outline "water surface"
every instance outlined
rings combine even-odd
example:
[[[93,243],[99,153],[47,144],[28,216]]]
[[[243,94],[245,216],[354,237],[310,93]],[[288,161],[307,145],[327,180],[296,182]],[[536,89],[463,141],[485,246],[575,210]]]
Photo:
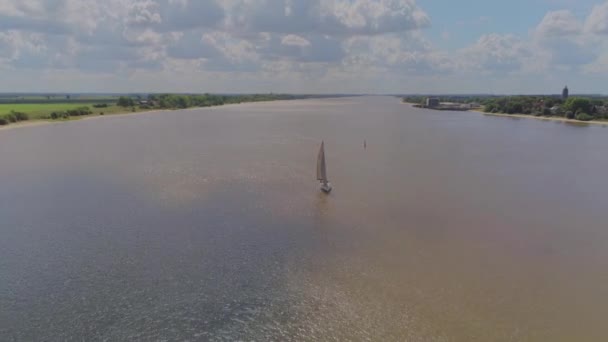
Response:
[[[0,340],[318,340],[439,341],[604,341],[608,336],[608,234],[607,129],[601,126],[574,126],[562,123],[487,117],[474,113],[428,111],[409,107],[388,96],[261,103],[97,119],[0,131]],[[315,178],[316,153],[321,140],[325,140],[329,176],[335,188],[330,197],[320,194]]]

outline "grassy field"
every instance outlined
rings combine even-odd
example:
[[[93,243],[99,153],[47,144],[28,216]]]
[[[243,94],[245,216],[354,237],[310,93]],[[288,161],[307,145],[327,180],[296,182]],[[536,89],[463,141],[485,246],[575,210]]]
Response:
[[[113,96],[97,96],[91,95],[87,96],[83,95],[72,95],[69,99],[65,96],[48,96],[37,95],[17,96],[13,96],[4,94],[0,94],[0,104],[4,103],[8,104],[13,103],[61,103],[66,102],[81,103],[85,102],[98,103],[103,103],[116,102],[119,97]]]
[[[8,114],[12,111],[16,111],[28,114],[30,120],[48,119],[52,112],[59,112],[86,106],[90,108],[93,112],[93,115],[98,115],[102,113],[107,114],[114,114],[130,112],[130,108],[119,107],[115,105],[111,105],[105,108],[93,108],[94,103],[47,103],[45,104],[0,104],[0,115]]]
[[[89,116],[108,115],[148,111],[162,109],[182,109],[194,107],[205,107],[247,102],[282,100],[301,98],[308,98],[285,94],[254,94],[232,95],[194,94],[165,94],[155,95],[149,98],[150,103],[140,107],[138,99],[142,96],[92,96],[88,95],[59,98],[53,96],[0,94],[0,127],[24,121],[47,120],[75,120]],[[106,107],[94,108],[96,104],[108,106]],[[127,107],[120,107],[116,104],[120,103]]]

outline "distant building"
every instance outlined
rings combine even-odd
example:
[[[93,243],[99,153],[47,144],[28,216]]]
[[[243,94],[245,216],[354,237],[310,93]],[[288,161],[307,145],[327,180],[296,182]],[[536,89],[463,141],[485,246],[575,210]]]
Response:
[[[569,95],[569,90],[567,86],[563,89],[562,94],[562,100],[564,100],[564,101],[568,99]]]
[[[551,107],[550,110],[553,115],[556,115],[560,113],[561,111],[561,107],[556,105],[556,106]]]
[[[437,98],[427,98],[426,101],[426,107],[432,108],[435,107],[439,107],[440,105],[440,100]]]

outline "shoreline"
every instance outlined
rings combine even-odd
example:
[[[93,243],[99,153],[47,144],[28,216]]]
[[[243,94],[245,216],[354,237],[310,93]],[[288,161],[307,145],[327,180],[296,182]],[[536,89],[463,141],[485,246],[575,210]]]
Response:
[[[550,121],[567,123],[574,124],[590,124],[597,125],[608,126],[608,121],[599,121],[595,120],[587,121],[581,121],[579,120],[553,116],[538,116],[523,114],[515,114],[493,113],[486,113],[481,110],[477,109],[469,109],[468,112],[472,112],[481,114],[485,116],[498,117],[511,118],[534,119],[544,121]],[[414,105],[415,103],[406,102],[402,102],[402,104]],[[425,109],[424,107],[420,109]]]
[[[102,115],[96,114],[92,115],[88,115],[77,117],[73,117],[69,119],[54,120],[50,119],[39,119],[23,121],[6,125],[0,126],[0,131],[39,126],[47,125],[60,124],[87,120],[103,118],[117,116],[126,116],[142,114],[147,114],[166,111],[172,111],[169,109],[161,109],[157,110],[149,110],[137,112],[130,111],[122,113],[115,113]],[[198,107],[201,108],[211,108],[209,107]]]
[[[608,121],[599,121],[595,120],[587,121],[582,121],[574,119],[570,119],[562,117],[548,116],[538,116],[523,114],[515,114],[493,113],[488,113],[478,110],[472,110],[472,112],[476,112],[486,116],[498,117],[515,118],[530,119],[534,119],[543,121],[547,121],[560,122],[572,124],[590,124],[608,126]]]
[[[302,100],[310,100],[308,99],[285,99],[281,100],[259,101],[232,103],[221,105],[201,107],[193,107],[177,109],[153,109],[135,112],[130,111],[126,111],[123,113],[116,113],[101,115],[98,114],[75,117],[68,119],[57,120],[45,119],[39,119],[23,121],[0,126],[0,131],[40,126],[44,125],[59,124],[79,121],[96,119],[107,118],[117,116],[125,117],[130,116],[156,113],[178,111],[182,111],[206,109],[245,105],[258,103],[281,102],[288,102]]]

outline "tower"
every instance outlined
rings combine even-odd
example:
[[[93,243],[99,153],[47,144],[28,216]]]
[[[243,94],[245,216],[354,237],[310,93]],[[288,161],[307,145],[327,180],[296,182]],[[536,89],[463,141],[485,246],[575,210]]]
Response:
[[[562,94],[562,100],[564,101],[568,99],[569,95],[569,90],[567,86],[563,89]]]

